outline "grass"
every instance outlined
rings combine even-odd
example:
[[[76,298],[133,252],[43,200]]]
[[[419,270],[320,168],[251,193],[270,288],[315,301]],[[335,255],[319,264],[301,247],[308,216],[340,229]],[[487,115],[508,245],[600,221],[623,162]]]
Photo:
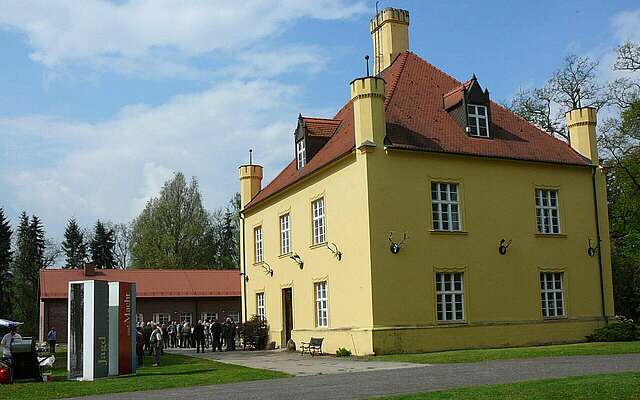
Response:
[[[640,340],[635,342],[581,343],[577,344],[557,345],[492,349],[482,349],[464,350],[409,354],[394,354],[366,357],[369,359],[383,361],[410,362],[426,364],[449,363],[465,363],[495,360],[564,356],[595,355],[606,355],[617,354],[640,353]]]
[[[463,400],[470,399],[477,400],[490,399],[531,400],[544,400],[587,399],[591,400],[636,399],[640,398],[640,372],[599,375],[591,375],[566,378],[532,381],[508,384],[482,386],[450,390],[389,397],[382,398],[392,400],[439,400],[450,399]]]
[[[58,352],[56,356],[56,363],[53,370],[54,380],[47,383],[28,381],[20,381],[13,385],[0,385],[0,398],[16,400],[53,399],[100,394],[150,390],[202,385],[206,385],[277,378],[289,376],[285,373],[250,368],[175,354],[164,354],[161,359],[161,367],[150,367],[153,362],[153,357],[145,357],[144,367],[139,368],[136,376],[105,378],[90,382],[68,381],[66,369],[66,353]]]

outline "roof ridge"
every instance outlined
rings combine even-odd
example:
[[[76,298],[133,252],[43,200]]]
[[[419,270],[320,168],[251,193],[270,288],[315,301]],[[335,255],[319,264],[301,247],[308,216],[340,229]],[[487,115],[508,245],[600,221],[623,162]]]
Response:
[[[406,64],[407,59],[409,54],[414,54],[407,50],[406,50],[397,57],[394,61],[394,64],[396,61],[400,62],[399,70],[395,79],[390,83],[389,94],[385,99],[384,105],[385,109],[386,109],[392,98]]]

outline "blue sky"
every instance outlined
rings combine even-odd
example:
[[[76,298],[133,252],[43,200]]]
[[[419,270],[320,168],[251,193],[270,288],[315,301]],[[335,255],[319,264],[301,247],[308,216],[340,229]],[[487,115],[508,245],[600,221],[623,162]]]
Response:
[[[374,2],[341,0],[233,1],[203,1],[145,0],[108,2],[91,0],[75,1],[0,1],[0,203],[14,223],[21,210],[43,217],[49,236],[60,240],[67,218],[74,216],[85,226],[90,226],[98,219],[124,223],[134,217],[175,170],[198,178],[206,206],[211,209],[223,205],[238,188],[237,166],[247,159],[246,150],[253,146],[256,161],[264,164],[267,181],[293,156],[292,134],[299,111],[304,115],[330,117],[348,98],[348,81],[364,73],[363,55],[372,53],[367,21],[374,13]],[[411,13],[410,50],[462,81],[474,73],[497,101],[506,100],[521,87],[540,86],[568,54],[587,55],[601,61],[600,79],[609,80],[615,46],[627,39],[640,41],[640,5],[637,1],[381,1],[381,5],[408,9]]]

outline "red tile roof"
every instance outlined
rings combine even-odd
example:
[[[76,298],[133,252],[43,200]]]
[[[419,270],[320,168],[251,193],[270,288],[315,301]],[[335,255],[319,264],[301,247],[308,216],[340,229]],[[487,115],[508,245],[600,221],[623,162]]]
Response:
[[[467,82],[463,84],[409,51],[399,55],[391,65],[380,74],[388,84],[385,103],[387,130],[387,140],[385,145],[401,149],[460,154],[576,165],[588,165],[589,161],[576,152],[565,142],[554,138],[496,103],[491,102],[492,123],[491,130],[492,139],[470,137],[443,108],[443,96],[461,90]],[[355,146],[352,105],[350,100],[332,119],[341,121],[334,135],[300,171],[296,169],[295,160],[290,163],[267,186],[263,188],[244,209],[248,209],[353,150]]]
[[[41,298],[67,298],[69,281],[92,280],[101,280],[131,282],[136,282],[137,298],[172,297],[240,297],[240,270],[156,270],[146,269],[124,270],[96,270],[94,276],[86,276],[83,269],[46,269],[40,271],[40,292]]]
[[[313,118],[307,117],[303,117],[304,124],[308,134],[313,136],[330,137],[334,134],[341,122],[340,120],[332,119]]]

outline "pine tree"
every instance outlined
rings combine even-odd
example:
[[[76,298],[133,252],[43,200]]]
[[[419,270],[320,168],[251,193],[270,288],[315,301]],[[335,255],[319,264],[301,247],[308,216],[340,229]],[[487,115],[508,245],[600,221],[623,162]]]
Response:
[[[32,215],[31,222],[24,211],[21,215],[17,235],[17,251],[14,264],[14,274],[15,318],[25,322],[23,329],[26,334],[33,335],[37,333],[39,309],[39,271],[44,265],[45,236],[42,224],[38,217]]]
[[[84,237],[75,219],[71,217],[65,229],[64,238],[65,238],[62,244],[62,247],[66,257],[66,260],[64,268],[83,268],[87,255],[87,249]]]
[[[12,258],[11,241],[12,232],[8,221],[5,217],[3,208],[0,208],[0,314],[4,318],[12,318],[12,310],[11,291],[13,284],[11,269]]]
[[[115,246],[114,233],[112,229],[107,229],[103,223],[98,220],[95,227],[94,237],[91,239],[90,248],[92,262],[96,264],[96,268],[105,269],[111,269],[115,267],[114,248]]]

